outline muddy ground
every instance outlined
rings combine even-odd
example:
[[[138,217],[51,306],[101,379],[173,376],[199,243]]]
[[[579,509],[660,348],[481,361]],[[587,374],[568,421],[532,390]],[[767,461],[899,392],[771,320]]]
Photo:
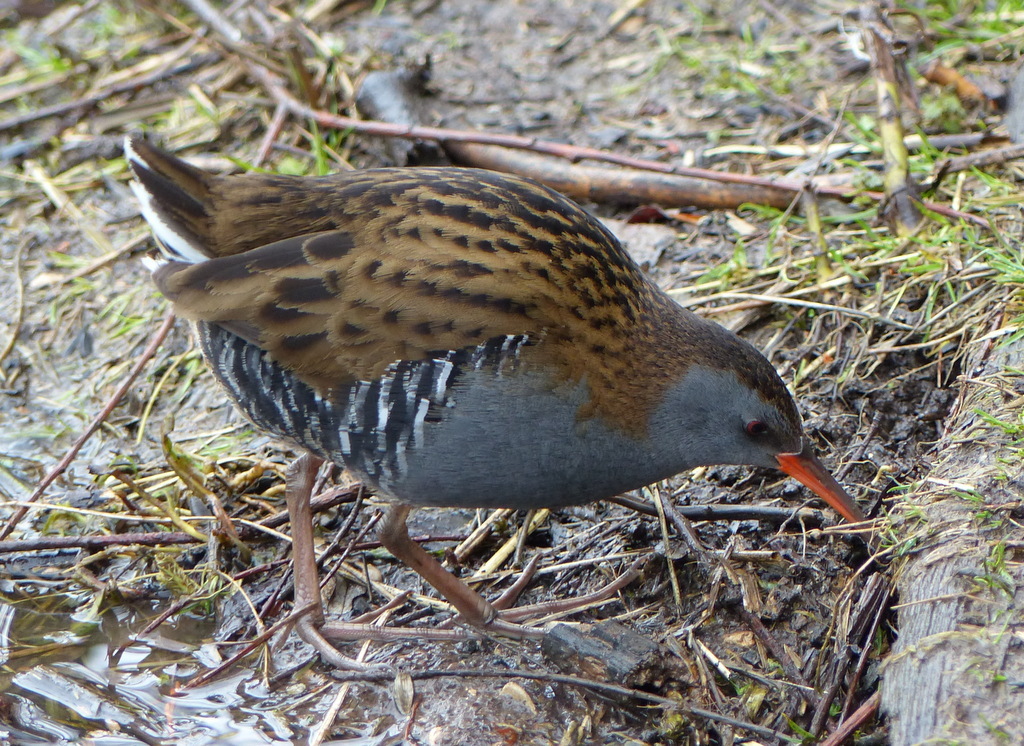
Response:
[[[907,494],[929,473],[968,345],[1011,324],[1022,222],[1015,198],[1022,172],[1013,160],[942,173],[940,160],[980,146],[966,136],[955,148],[912,148],[913,175],[932,202],[990,221],[985,225],[933,215],[915,236],[896,236],[867,192],[883,188],[875,78],[862,52],[854,4],[835,2],[624,3],[584,1],[256,4],[222,12],[243,34],[226,46],[223,29],[184,5],[165,11],[146,4],[13,2],[0,8],[8,45],[0,51],[0,260],[3,264],[0,304],[0,494],[5,522],[107,404],[158,329],[167,307],[140,262],[152,246],[127,186],[120,144],[125,132],[140,130],[208,168],[232,169],[243,163],[291,173],[405,164],[385,140],[288,116],[246,59],[282,77],[292,94],[315,109],[355,115],[352,99],[368,72],[429,65],[424,125],[522,135],[672,164],[794,180],[817,174],[850,191],[851,200],[815,199],[825,224],[818,231],[799,201],[786,210],[752,204],[711,211],[666,204],[653,225],[613,223],[663,288],[763,348],[797,394],[807,427],[829,466],[876,521],[850,531],[795,483],[771,472],[724,466],[679,476],[658,489],[678,505],[786,507],[772,515],[694,522],[697,546],[672,523],[610,503],[556,511],[525,541],[524,560],[539,554],[542,568],[523,603],[583,594],[622,572],[640,553],[652,555],[640,578],[610,602],[568,617],[573,624],[615,620],[659,648],[623,694],[557,678],[595,674],[579,664],[562,669],[537,643],[499,641],[351,646],[347,653],[396,664],[414,675],[412,705],[391,681],[346,681],[286,632],[202,685],[193,683],[290,611],[286,540],[264,531],[246,535],[251,556],[226,542],[88,544],[87,537],[179,531],[164,514],[210,511],[167,465],[179,454],[236,521],[256,522],[283,511],[283,469],[296,454],[249,428],[216,388],[182,322],[174,328],[113,411],[0,546],[6,661],[0,673],[0,732],[13,743],[278,743],[282,742],[480,744],[662,743],[723,744],[825,737],[866,703],[858,743],[886,743],[886,722],[869,705],[900,620],[886,589],[914,530]],[[936,58],[997,90],[1011,78],[1021,38],[981,11],[949,13],[934,4],[892,20],[919,110],[903,102],[909,128],[931,136],[1005,135],[998,106],[922,80],[919,69]],[[391,588],[426,592],[420,579],[378,549],[350,552],[332,590],[331,614],[355,616],[386,601]],[[519,531],[523,515],[503,516],[483,543],[456,561],[452,549],[485,517],[470,511],[422,510],[410,527],[468,577]],[[317,518],[323,545],[352,543],[376,513],[372,496],[354,503],[354,494]],[[434,625],[445,618],[415,598],[391,613],[391,623]],[[601,218],[627,220],[639,206],[627,199],[585,205]],[[518,572],[508,561],[490,573],[481,591],[496,596]],[[494,674],[426,677],[453,668]],[[157,513],[145,495],[173,507]]]

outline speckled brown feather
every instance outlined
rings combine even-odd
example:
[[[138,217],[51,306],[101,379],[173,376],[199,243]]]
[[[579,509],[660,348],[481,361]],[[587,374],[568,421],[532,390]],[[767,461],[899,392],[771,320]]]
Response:
[[[157,151],[146,144],[143,156],[160,177],[177,182],[196,199],[174,201],[175,217],[214,259],[196,264],[171,262],[156,273],[157,284],[184,317],[220,324],[271,353],[277,362],[322,393],[355,380],[372,380],[394,361],[425,359],[510,334],[528,334],[535,343],[522,352],[522,365],[548,365],[553,381],[586,379],[592,396],[579,416],[599,416],[623,429],[639,433],[667,387],[680,379],[691,364],[730,369],[799,422],[795,407],[781,383],[761,375],[755,352],[718,327],[680,308],[649,281],[606,229],[581,209],[545,187],[517,177],[467,169],[381,169],[345,173],[317,179],[260,175],[214,176],[149,154]]]

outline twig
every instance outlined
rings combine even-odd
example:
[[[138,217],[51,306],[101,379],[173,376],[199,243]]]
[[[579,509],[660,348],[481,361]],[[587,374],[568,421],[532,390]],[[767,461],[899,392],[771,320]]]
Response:
[[[114,546],[155,546],[202,543],[197,538],[183,532],[157,531],[138,533],[123,533],[106,535],[60,536],[47,536],[30,539],[8,540],[0,541],[0,555],[18,552],[45,551],[56,551],[78,549],[97,551]],[[419,543],[448,542],[461,540],[461,535],[432,535],[410,537],[412,541]],[[353,545],[354,551],[366,551],[380,548],[380,541],[367,541]],[[254,527],[243,525],[240,534],[243,539],[261,535]],[[148,522],[166,522],[168,519],[156,519],[152,517],[141,517]],[[103,517],[120,520],[124,519],[123,515],[111,514]],[[203,518],[208,521],[213,520],[210,516]]]
[[[688,712],[694,716],[722,723],[729,725],[735,728],[752,732],[762,736],[778,739],[779,742],[784,742],[790,740],[785,734],[765,727],[759,726],[727,716],[697,708],[690,708]]]
[[[838,654],[830,659],[827,673],[829,680],[812,716],[808,730],[815,735],[821,734],[829,717],[831,705],[844,681],[855,651],[859,648],[861,653],[861,660],[866,663],[866,655],[871,649],[871,636],[881,618],[880,609],[884,609],[890,590],[889,582],[880,574],[874,574],[865,584],[859,595],[856,609]]]
[[[936,172],[945,174],[962,171],[972,168],[980,168],[1004,163],[1011,160],[1015,160],[1024,157],[1024,144],[1018,143],[1003,147],[980,151],[962,156],[951,157],[940,162],[936,166]]]
[[[848,718],[844,720],[840,727],[820,744],[820,746],[840,746],[848,740],[859,728],[877,713],[880,703],[880,692],[876,691],[861,707]]]
[[[844,721],[849,718],[855,694],[872,651],[875,634],[886,612],[888,611],[892,592],[891,581],[880,574],[874,574],[866,585],[864,593],[874,596],[878,593],[878,598],[870,624],[860,637],[860,653],[856,669],[848,687],[847,695],[842,712]]]
[[[0,555],[19,552],[82,549],[89,551],[97,551],[113,546],[155,546],[198,543],[195,538],[183,532],[159,531],[155,532],[114,534],[102,536],[71,536],[41,537],[33,539],[12,540],[0,541]],[[117,518],[112,514],[111,518]]]
[[[813,704],[817,701],[817,697],[811,685],[793,663],[790,657],[776,639],[772,636],[759,617],[749,611],[741,604],[737,604],[736,607],[740,615],[754,634],[768,649],[772,656],[783,668],[787,675],[801,686],[796,689],[807,702]]]
[[[363,489],[361,484],[357,483],[348,487],[331,489],[312,498],[310,502],[311,512],[315,514],[342,504],[355,501]],[[290,521],[287,510],[283,510],[259,522],[261,525],[270,528],[277,528]]]
[[[312,606],[297,610],[279,621],[255,637],[245,643],[241,650],[230,657],[217,667],[198,675],[184,684],[181,688],[190,689],[204,685],[235,665],[239,661],[268,640],[278,631],[292,624],[301,616],[313,610]]]
[[[675,567],[675,563],[670,560],[670,539],[666,514],[666,501],[662,497],[662,493],[658,485],[654,485],[644,492],[650,493],[657,511],[658,521],[666,556],[668,558],[667,567],[674,600],[677,610],[681,610],[683,606],[681,589]]]
[[[730,298],[748,300],[768,304],[777,304],[835,312],[869,320],[913,332],[914,327],[887,317],[851,308],[812,301],[801,300],[785,296],[728,291],[716,294],[718,298]],[[742,304],[735,304],[731,306],[712,309],[708,311],[726,312],[738,310]],[[700,298],[698,302],[702,304],[707,302],[709,298]],[[684,306],[696,304],[697,300],[689,303],[683,303]]]
[[[862,458],[869,444],[871,443],[881,424],[883,415],[881,411],[876,411],[873,416],[866,433],[860,440],[855,449],[851,451],[848,457],[843,459],[843,464],[837,472],[835,477],[838,481],[842,482],[856,463]]]
[[[820,524],[826,519],[821,511],[805,508],[795,508],[749,505],[706,504],[708,505],[693,505],[673,506],[674,511],[692,521],[717,521],[758,520],[774,523],[782,523],[794,517],[806,522]],[[628,495],[623,495],[606,500],[612,503],[617,504],[648,516],[657,517],[657,512],[653,505]]]
[[[476,669],[426,669],[417,671],[410,671],[409,675],[415,680],[424,680],[438,678],[520,678],[569,685],[593,690],[601,693],[651,702],[675,710],[681,709],[677,701],[650,693],[605,682],[587,679],[580,677],[555,673],[514,670]],[[385,671],[369,671],[365,672],[333,672],[332,677],[340,681],[388,681],[393,677],[393,673]],[[702,716],[714,718],[721,717],[711,713]],[[767,729],[762,729],[767,733],[772,733]]]
[[[175,65],[168,65],[152,73],[113,86],[86,97],[45,107],[33,108],[26,112],[0,121],[0,132],[17,128],[42,119],[69,114],[73,114],[78,118],[101,103],[119,94],[147,87],[166,78],[181,75],[202,67],[217,59],[215,54],[193,55],[185,62]],[[195,42],[183,46],[178,56],[189,56]]]
[[[187,5],[193,9],[200,18],[219,34],[229,41],[235,43],[241,41],[243,37],[242,32],[223,15],[205,0],[188,0]]]

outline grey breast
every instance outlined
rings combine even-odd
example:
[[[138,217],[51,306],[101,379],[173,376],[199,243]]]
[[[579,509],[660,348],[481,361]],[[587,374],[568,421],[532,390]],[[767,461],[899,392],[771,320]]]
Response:
[[[241,411],[259,428],[351,469],[389,498],[414,505],[529,508],[561,506],[605,498],[669,475],[640,441],[597,418],[581,419],[579,413],[588,396],[586,381],[556,383],[520,364],[520,354],[531,342],[523,335],[500,336],[477,346],[418,361],[395,361],[378,380],[357,382],[322,396],[274,362],[265,351],[214,324],[198,323],[201,346],[215,374]]]

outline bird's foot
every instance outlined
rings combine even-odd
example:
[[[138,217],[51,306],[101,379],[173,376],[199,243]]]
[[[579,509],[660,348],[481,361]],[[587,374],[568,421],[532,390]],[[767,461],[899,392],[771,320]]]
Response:
[[[497,613],[499,618],[507,622],[515,622],[538,617],[567,614],[608,600],[638,578],[648,558],[642,557],[632,563],[622,575],[594,592],[575,598],[550,601],[511,608],[497,607],[503,609]],[[498,602],[504,600],[504,595]]]
[[[563,615],[606,601],[635,580],[646,562],[646,557],[636,561],[619,577],[596,591],[578,598],[552,601],[508,608],[532,577],[536,568],[536,562],[531,562],[513,587],[492,604],[481,599],[474,610],[476,620],[470,621],[462,613],[441,627],[385,627],[367,623],[327,622],[318,627],[311,624],[298,628],[300,636],[324,655],[326,660],[336,665],[335,656],[340,655],[332,643],[372,640],[381,642],[424,641],[458,642],[483,636],[494,636],[518,639],[540,639],[546,634],[544,626],[530,626],[520,623],[526,620],[553,615]],[[330,648],[325,653],[324,646]]]

